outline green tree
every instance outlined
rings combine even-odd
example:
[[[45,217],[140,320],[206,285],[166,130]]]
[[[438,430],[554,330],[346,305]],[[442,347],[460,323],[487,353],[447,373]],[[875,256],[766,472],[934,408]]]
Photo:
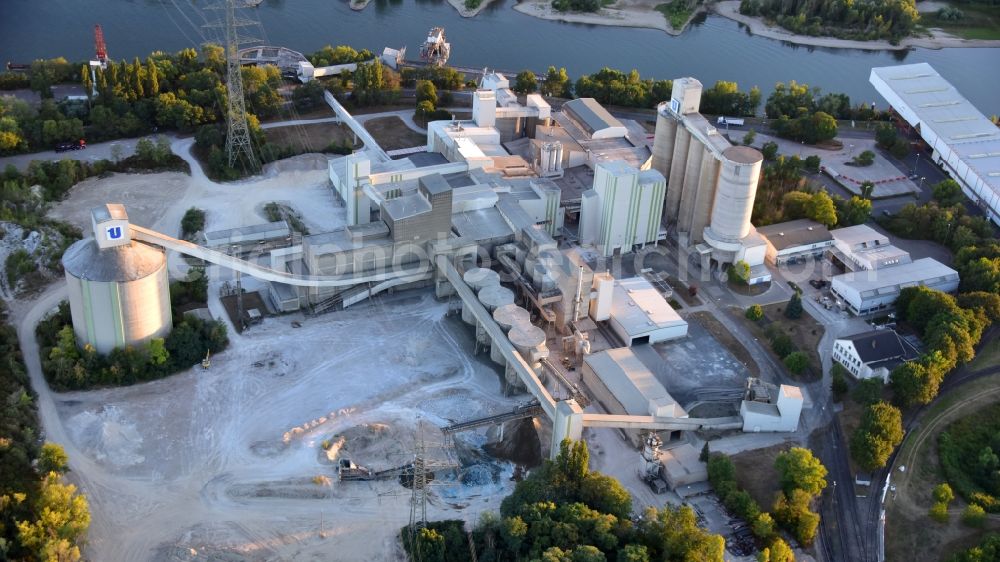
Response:
[[[534,72],[529,70],[524,70],[516,75],[513,90],[519,94],[528,94],[533,93],[537,90],[538,86],[537,80]]]
[[[770,544],[759,553],[757,558],[758,562],[795,562],[794,553],[789,545],[779,537],[773,540]]]
[[[565,68],[557,68],[553,66],[549,66],[547,71],[545,80],[541,87],[541,94],[553,97],[569,97],[570,80]]]
[[[771,337],[770,341],[772,350],[780,357],[784,358],[793,352],[796,351],[795,346],[790,337],[783,333],[779,332]]]
[[[817,496],[825,489],[827,472],[821,461],[814,456],[811,450],[799,447],[794,447],[777,455],[775,462],[775,467],[778,471],[781,485],[787,494],[791,494],[792,490],[797,489],[803,490],[812,496]]]
[[[838,214],[837,224],[841,226],[848,226],[862,224],[868,221],[871,215],[872,209],[872,202],[868,199],[852,195],[851,199],[843,204],[843,212]]]
[[[647,549],[644,545],[634,544],[629,544],[619,551],[616,562],[650,562],[650,557]]]
[[[803,311],[803,307],[800,292],[795,291],[785,307],[784,314],[787,318],[793,319],[797,319],[801,318]]]
[[[754,129],[750,129],[744,136],[742,140],[742,144],[746,146],[752,146],[753,143],[756,137],[756,133]]]
[[[439,100],[435,85],[430,80],[421,80],[417,82],[416,89],[416,98],[418,106],[421,102],[428,101],[435,108]]]
[[[933,488],[932,495],[935,501],[947,504],[951,502],[954,498],[954,494],[948,483],[940,483]]]
[[[44,474],[53,473],[64,474],[68,469],[68,457],[63,448],[59,444],[47,442],[41,448],[38,459],[38,470]]]
[[[809,357],[805,352],[799,351],[795,351],[786,356],[783,360],[785,367],[793,374],[802,374],[809,366]]]
[[[816,173],[820,171],[821,161],[820,157],[817,155],[811,155],[806,157],[804,161],[804,165],[805,169],[811,172]]]
[[[643,519],[636,524],[636,531],[641,538],[640,542],[650,549],[650,559],[661,560],[695,560],[703,562],[722,562],[724,558],[725,543],[722,536],[711,534],[699,527],[693,510],[690,506],[674,507],[666,504],[663,509],[648,508],[644,513]]]
[[[836,402],[840,402],[849,389],[845,374],[845,370],[843,366],[835,362],[831,368],[831,391]]]
[[[752,321],[756,322],[762,319],[764,315],[763,308],[758,304],[754,304],[747,308],[745,314],[746,318]]]
[[[954,180],[950,179],[946,179],[932,186],[933,198],[938,201],[941,205],[950,206],[960,203],[964,198],[960,185]]]
[[[66,560],[75,561],[80,559],[79,547],[75,546],[90,525],[89,507],[85,496],[76,493],[76,487],[71,484],[62,484],[57,473],[52,472],[47,475],[42,482],[35,508],[37,519],[33,521],[17,521],[16,526],[20,543],[40,560]]]
[[[891,148],[896,141],[898,135],[895,127],[890,123],[882,123],[876,126],[875,133],[876,142],[881,147],[887,149]]]
[[[865,199],[871,199],[874,191],[875,185],[870,181],[865,180],[860,187],[861,197]]]
[[[764,512],[759,514],[752,524],[752,530],[754,535],[763,541],[765,541],[775,535],[775,523],[772,517],[769,513]]]
[[[763,144],[761,148],[761,152],[765,160],[770,161],[774,160],[777,156],[778,152],[778,144],[771,141],[768,141]]]
[[[417,534],[415,547],[418,554],[414,558],[418,560],[430,562],[445,562],[445,541],[443,536],[434,529],[428,528],[421,528]]]
[[[862,415],[860,424],[851,437],[850,444],[850,451],[853,459],[866,470],[875,470],[884,466],[894,450],[903,439],[902,417],[899,409],[884,402],[879,402],[868,406]]]
[[[772,511],[777,522],[788,531],[804,546],[810,546],[815,538],[821,517],[810,509],[812,498],[808,493],[800,489],[795,489],[789,496],[783,492],[779,492]]]
[[[735,281],[740,284],[746,284],[750,275],[750,267],[744,260],[739,260],[730,266],[728,273],[733,279]]]
[[[837,217],[836,208],[832,199],[825,191],[817,191],[811,197],[806,211],[808,218],[830,227],[834,226],[837,222]]]

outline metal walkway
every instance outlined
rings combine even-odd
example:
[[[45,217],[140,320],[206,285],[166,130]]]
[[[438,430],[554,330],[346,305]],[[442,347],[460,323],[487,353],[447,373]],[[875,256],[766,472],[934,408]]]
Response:
[[[446,434],[461,432],[484,426],[497,424],[512,420],[539,416],[545,413],[539,402],[534,401],[529,403],[516,406],[513,410],[490,416],[458,423],[442,428],[442,431]]]

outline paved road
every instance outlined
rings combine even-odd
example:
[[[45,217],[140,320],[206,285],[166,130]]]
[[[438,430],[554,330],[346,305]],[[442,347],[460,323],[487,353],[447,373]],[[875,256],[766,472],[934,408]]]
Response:
[[[93,161],[104,159],[109,160],[113,159],[112,150],[114,146],[121,146],[121,158],[131,156],[134,152],[137,138],[122,139],[100,143],[88,144],[88,149],[62,152],[48,151],[10,156],[0,158],[0,168],[13,165],[23,172],[33,160],[46,160],[57,161],[67,159]]]

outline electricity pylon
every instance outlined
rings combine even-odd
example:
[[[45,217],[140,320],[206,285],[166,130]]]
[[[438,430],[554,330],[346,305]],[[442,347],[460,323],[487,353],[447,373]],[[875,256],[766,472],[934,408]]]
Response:
[[[236,17],[237,0],[223,0],[209,9],[225,10],[224,22],[210,25],[212,27],[224,27],[227,74],[227,136],[226,149],[229,167],[233,167],[242,155],[252,171],[258,169],[258,163],[254,156],[250,135],[245,104],[239,50],[239,44],[251,42],[240,38],[237,28],[255,25],[255,22]]]

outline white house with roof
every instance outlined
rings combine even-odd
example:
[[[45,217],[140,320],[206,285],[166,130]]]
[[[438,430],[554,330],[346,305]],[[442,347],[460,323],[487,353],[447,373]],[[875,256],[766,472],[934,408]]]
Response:
[[[847,369],[856,379],[878,378],[886,382],[892,370],[902,363],[915,359],[918,355],[917,350],[891,329],[883,329],[856,334],[835,340],[833,348],[832,359]]]

